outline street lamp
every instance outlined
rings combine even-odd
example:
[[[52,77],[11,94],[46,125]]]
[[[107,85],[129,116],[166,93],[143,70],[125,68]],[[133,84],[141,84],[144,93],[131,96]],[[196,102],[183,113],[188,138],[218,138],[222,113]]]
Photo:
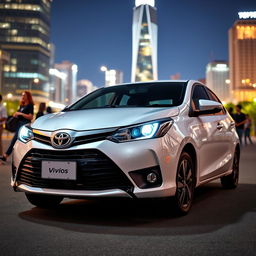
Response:
[[[39,79],[37,78],[33,78],[35,79],[31,80],[29,88],[30,93],[32,90],[32,86],[34,83],[37,84],[39,83]]]

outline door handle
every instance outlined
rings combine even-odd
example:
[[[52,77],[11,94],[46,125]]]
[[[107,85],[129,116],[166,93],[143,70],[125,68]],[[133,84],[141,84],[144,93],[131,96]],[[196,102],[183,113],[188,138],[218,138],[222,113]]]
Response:
[[[230,128],[234,128],[235,126],[235,122],[233,120],[230,124]]]
[[[224,125],[220,123],[217,124],[217,129],[220,130],[224,127]]]

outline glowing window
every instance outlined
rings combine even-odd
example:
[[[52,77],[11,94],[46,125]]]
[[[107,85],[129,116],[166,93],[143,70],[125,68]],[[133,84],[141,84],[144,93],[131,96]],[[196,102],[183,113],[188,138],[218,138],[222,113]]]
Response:
[[[237,39],[241,40],[246,39],[256,39],[256,26],[238,26],[236,27],[237,33]]]
[[[0,22],[0,28],[1,28],[5,29],[10,28],[10,23],[2,22]]]

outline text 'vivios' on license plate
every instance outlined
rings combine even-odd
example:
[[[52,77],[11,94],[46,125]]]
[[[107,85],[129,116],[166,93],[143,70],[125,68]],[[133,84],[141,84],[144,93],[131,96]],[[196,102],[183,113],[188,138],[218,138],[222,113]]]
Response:
[[[52,161],[42,161],[42,170],[41,177],[47,179],[57,179],[72,180],[76,180],[76,162],[72,162]]]

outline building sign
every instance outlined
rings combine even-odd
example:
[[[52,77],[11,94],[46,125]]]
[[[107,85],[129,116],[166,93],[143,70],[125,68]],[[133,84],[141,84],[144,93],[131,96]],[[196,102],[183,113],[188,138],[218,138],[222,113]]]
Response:
[[[240,12],[238,13],[239,17],[239,19],[256,19],[256,11],[251,11],[249,12]]]

